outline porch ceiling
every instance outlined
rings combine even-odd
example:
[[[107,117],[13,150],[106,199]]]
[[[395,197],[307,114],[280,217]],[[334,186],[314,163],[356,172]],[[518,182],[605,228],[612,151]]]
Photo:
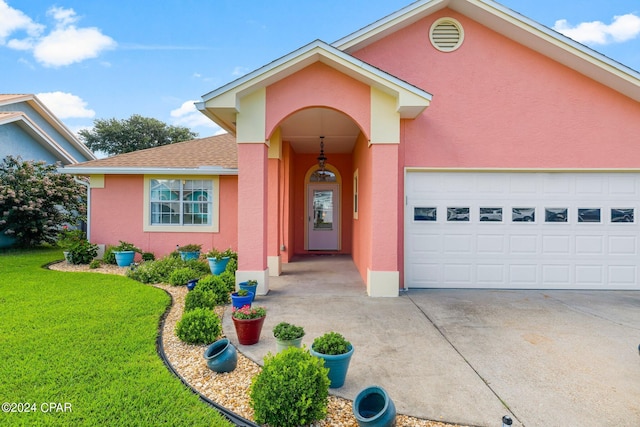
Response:
[[[299,111],[287,118],[281,125],[282,139],[290,143],[296,153],[319,153],[320,136],[324,136],[325,153],[348,153],[352,151],[360,130],[351,118],[340,112],[326,108],[310,108]]]

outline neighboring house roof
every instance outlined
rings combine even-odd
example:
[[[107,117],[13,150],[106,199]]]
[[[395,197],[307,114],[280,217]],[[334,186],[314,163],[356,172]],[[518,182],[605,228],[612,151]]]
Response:
[[[635,100],[640,102],[640,73],[597,52],[492,0],[419,0],[402,9],[333,43],[332,46],[347,53],[353,53],[421,19],[447,7],[464,15],[507,37],[619,92]]]
[[[33,94],[0,94],[0,107],[7,107],[0,114],[0,125],[15,122],[37,142],[63,162],[68,163],[77,163],[86,159],[94,159],[97,157]],[[55,140],[55,137],[39,126],[34,118],[30,118],[25,111],[16,111],[8,110],[14,104],[25,103],[35,111],[39,116],[68,142],[84,158],[77,158],[60,144],[60,142]]]
[[[203,101],[196,103],[196,107],[227,131],[236,134],[236,119],[238,100],[243,96],[265,87],[290,75],[314,63],[319,61],[353,78],[366,84],[377,88],[397,98],[398,102],[397,110],[402,118],[415,118],[430,105],[432,95],[425,91],[382,70],[364,62],[320,40],[317,40],[279,59],[203,96]]]
[[[102,174],[178,174],[189,175],[206,174],[237,175],[237,147],[235,138],[229,133],[215,136],[186,141],[132,152],[64,167],[61,171],[79,175]]]

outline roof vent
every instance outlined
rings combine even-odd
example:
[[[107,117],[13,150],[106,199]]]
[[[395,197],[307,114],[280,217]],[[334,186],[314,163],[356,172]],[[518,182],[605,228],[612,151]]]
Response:
[[[464,32],[460,23],[456,20],[452,18],[440,18],[432,24],[430,31],[430,40],[433,46],[437,49],[444,52],[450,52],[454,51],[460,47],[464,38]]]

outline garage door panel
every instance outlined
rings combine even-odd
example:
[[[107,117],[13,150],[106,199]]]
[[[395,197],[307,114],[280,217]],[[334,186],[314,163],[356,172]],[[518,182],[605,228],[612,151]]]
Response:
[[[566,289],[639,289],[638,276],[640,223],[640,173],[606,173],[408,172],[406,178],[405,251],[405,286],[410,287],[471,287]],[[524,221],[533,211],[536,215],[534,221]]]
[[[569,255],[571,252],[571,236],[567,235],[560,235],[556,236],[542,236],[543,248],[542,253],[544,254]]]
[[[609,253],[613,255],[637,255],[637,248],[636,237],[632,236],[609,236]]]

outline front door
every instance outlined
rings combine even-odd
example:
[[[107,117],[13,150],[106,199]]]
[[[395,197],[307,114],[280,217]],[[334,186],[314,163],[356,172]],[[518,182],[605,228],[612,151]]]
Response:
[[[339,186],[336,184],[318,184],[309,184],[308,189],[308,201],[307,205],[308,219],[308,250],[339,250]]]

